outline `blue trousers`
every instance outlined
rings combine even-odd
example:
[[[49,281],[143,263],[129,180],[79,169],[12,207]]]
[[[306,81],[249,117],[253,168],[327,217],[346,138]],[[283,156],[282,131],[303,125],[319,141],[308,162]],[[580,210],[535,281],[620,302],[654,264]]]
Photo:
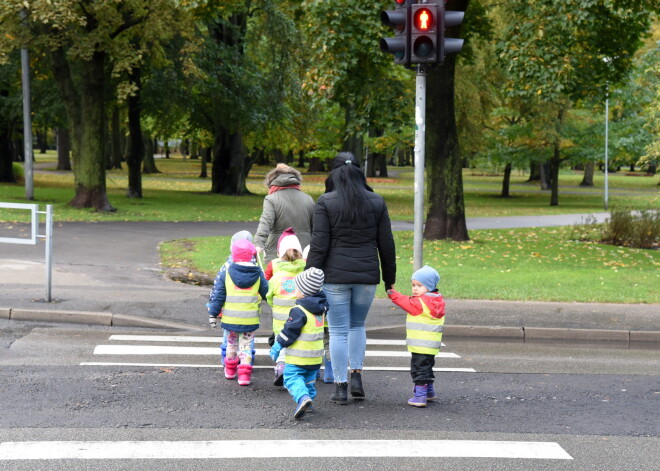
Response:
[[[317,369],[309,370],[296,365],[286,364],[284,370],[284,385],[291,395],[296,403],[305,395],[307,395],[314,399],[316,395],[315,380],[316,382]]]

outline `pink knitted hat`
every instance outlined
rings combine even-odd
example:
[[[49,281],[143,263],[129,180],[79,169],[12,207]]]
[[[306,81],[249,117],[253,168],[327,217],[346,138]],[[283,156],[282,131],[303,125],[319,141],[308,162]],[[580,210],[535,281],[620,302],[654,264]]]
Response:
[[[234,242],[231,249],[232,257],[233,262],[250,262],[256,254],[256,250],[254,246],[251,242],[246,239],[241,239]]]

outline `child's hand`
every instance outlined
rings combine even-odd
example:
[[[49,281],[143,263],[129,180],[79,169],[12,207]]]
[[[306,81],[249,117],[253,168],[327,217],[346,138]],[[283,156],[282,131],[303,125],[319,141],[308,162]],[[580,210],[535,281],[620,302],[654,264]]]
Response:
[[[210,316],[209,319],[209,324],[211,328],[217,328],[217,317]]]
[[[275,341],[270,351],[270,356],[273,361],[277,361],[280,352],[283,347],[282,346],[279,342]]]

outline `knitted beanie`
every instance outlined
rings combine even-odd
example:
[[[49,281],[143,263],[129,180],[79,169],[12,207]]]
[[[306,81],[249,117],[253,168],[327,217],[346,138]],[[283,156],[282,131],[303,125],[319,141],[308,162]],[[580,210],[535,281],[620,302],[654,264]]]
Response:
[[[252,242],[253,238],[252,234],[248,231],[247,230],[243,230],[236,233],[232,236],[231,240],[230,247],[233,246],[236,241],[243,239],[247,240],[251,242]]]
[[[312,267],[298,274],[294,279],[294,283],[303,295],[308,296],[312,296],[320,291],[324,282],[324,274],[322,270]]]
[[[233,262],[250,262],[256,254],[256,250],[253,244],[249,241],[245,239],[239,239],[233,244],[231,249],[232,257]]]
[[[295,249],[302,254],[302,248],[301,244],[294,231],[292,227],[288,227],[282,234],[279,239],[278,244],[278,257],[282,258],[288,249]]]
[[[419,282],[430,291],[436,290],[438,282],[440,281],[440,276],[436,270],[429,266],[426,265],[421,268],[413,273],[411,279]]]

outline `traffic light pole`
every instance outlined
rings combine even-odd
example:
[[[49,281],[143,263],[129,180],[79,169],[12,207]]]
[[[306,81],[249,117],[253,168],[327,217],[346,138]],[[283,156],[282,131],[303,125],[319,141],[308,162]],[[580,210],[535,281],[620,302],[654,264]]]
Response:
[[[425,164],[425,132],[426,110],[426,72],[423,65],[418,65],[416,79],[415,118],[415,136],[414,159],[415,170],[414,173],[414,224],[413,267],[415,271],[419,269],[423,266],[423,244],[424,214],[425,180],[424,176]]]

